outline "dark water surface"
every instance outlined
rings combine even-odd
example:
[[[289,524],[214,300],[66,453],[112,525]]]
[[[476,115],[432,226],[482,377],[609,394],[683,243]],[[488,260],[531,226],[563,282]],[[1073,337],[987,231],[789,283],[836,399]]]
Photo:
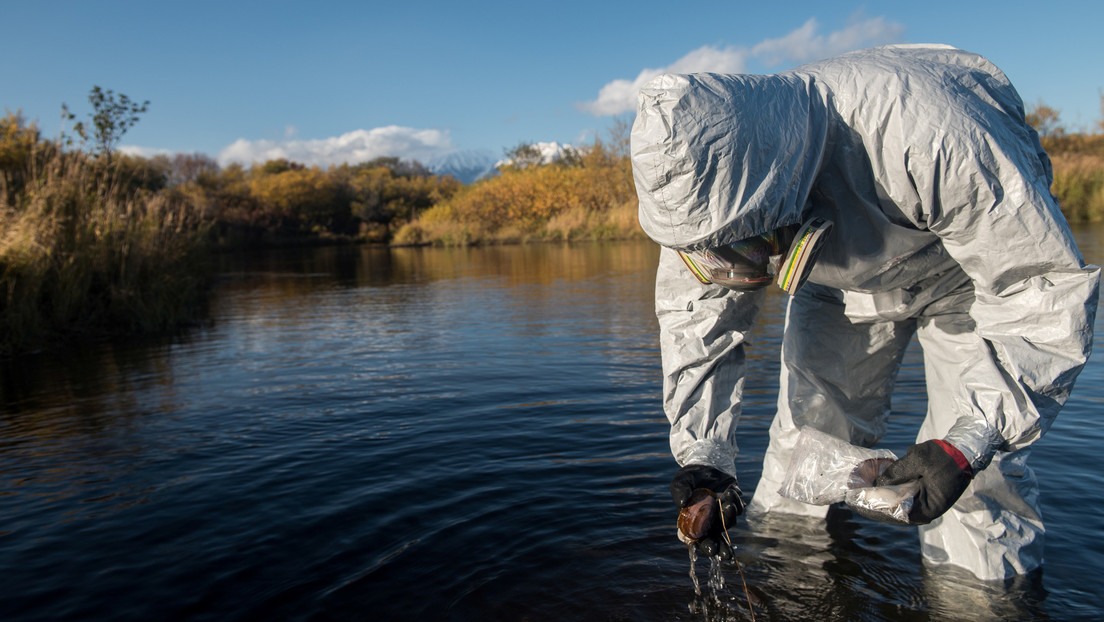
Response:
[[[1084,619],[1102,616],[1104,490],[1104,347],[1098,347],[1065,411],[1033,453],[1049,533],[1044,571],[1007,584],[983,584],[959,573],[925,571],[914,530],[871,522],[843,511],[824,524],[785,520],[734,529],[740,564],[718,568],[724,587],[708,586],[709,561],[696,562],[703,595],[696,595],[686,548],[675,539],[674,512],[667,489],[673,470],[661,408],[658,343],[651,299],[657,248],[645,243],[508,247],[465,250],[338,248],[286,251],[228,259],[212,310],[212,324],[171,342],[117,344],[5,364],[0,390],[0,620],[751,620],[743,585],[746,580],[756,620]],[[775,399],[783,296],[772,295],[753,351],[738,467],[745,492],[753,492]],[[919,352],[913,347],[902,372],[886,447],[901,454],[915,433],[926,404]],[[1104,264],[1104,227],[1076,231],[1088,260]]]

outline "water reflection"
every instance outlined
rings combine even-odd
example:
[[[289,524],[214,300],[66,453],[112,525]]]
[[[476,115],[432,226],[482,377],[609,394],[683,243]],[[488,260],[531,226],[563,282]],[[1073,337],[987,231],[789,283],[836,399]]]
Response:
[[[952,568],[940,569],[936,571],[926,569],[922,576],[925,597],[932,617],[946,619],[964,619],[980,621],[1007,620],[1029,620],[1049,619],[1044,604],[1047,594],[1042,581],[1044,570],[1039,570],[1001,582],[981,582],[967,572]]]
[[[172,387],[172,364],[166,356],[168,349],[167,344],[149,340],[136,349],[126,344],[86,344],[60,352],[28,355],[16,361],[0,361],[0,416],[21,412],[33,413],[56,406],[77,405],[89,414],[111,408],[108,404],[118,404],[118,400],[126,400],[133,391],[157,386]]]
[[[375,287],[396,284],[417,284],[442,280],[495,278],[510,286],[528,284],[546,285],[559,280],[575,281],[599,278],[606,273],[634,273],[642,269],[653,273],[659,247],[652,244],[589,243],[585,244],[547,244],[454,248],[433,248],[419,247],[397,248],[367,246],[312,249],[291,249],[279,253],[263,252],[223,255],[218,258],[224,273],[276,280],[291,278],[309,282],[311,277],[324,277],[350,287]]]

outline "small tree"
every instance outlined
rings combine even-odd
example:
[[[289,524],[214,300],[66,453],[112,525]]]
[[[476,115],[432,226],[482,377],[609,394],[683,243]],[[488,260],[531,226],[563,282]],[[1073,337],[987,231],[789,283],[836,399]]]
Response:
[[[1060,136],[1065,133],[1065,129],[1060,123],[1060,111],[1047,105],[1040,99],[1036,105],[1028,105],[1025,119],[1038,133],[1041,137],[1054,136]]]
[[[504,153],[508,164],[519,169],[523,169],[529,166],[535,166],[541,164],[543,160],[543,155],[539,146],[531,143],[522,142],[510,149],[504,149]]]
[[[620,158],[628,158],[630,155],[630,147],[631,131],[634,118],[628,114],[624,114],[619,116],[614,117],[608,130],[609,140],[610,141],[609,148],[613,156]]]
[[[131,100],[127,95],[121,93],[117,95],[110,89],[105,90],[97,85],[92,88],[88,98],[93,107],[91,118],[91,130],[82,122],[77,122],[73,128],[83,141],[88,141],[90,133],[96,151],[105,156],[108,167],[110,167],[112,154],[123,136],[139,119],[139,115],[146,112],[149,104],[148,100],[140,104]],[[76,116],[68,112],[68,108],[63,104],[63,116],[70,121]]]
[[[220,170],[218,163],[207,155],[199,153],[188,154],[178,153],[171,158],[171,167],[168,182],[170,186],[177,186],[196,181],[203,177],[217,174]]]

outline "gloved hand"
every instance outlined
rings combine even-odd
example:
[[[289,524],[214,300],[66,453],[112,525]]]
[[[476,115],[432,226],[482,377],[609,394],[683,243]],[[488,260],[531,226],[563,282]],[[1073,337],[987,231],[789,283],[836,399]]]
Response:
[[[929,440],[909,447],[905,456],[889,465],[875,481],[875,486],[885,486],[903,484],[914,480],[919,482],[920,488],[914,499],[913,506],[909,514],[909,523],[914,524],[928,524],[949,510],[963,493],[969,484],[973,474],[966,457],[956,448],[944,440]]]
[[[670,488],[672,497],[677,507],[681,509],[686,506],[695,490],[704,488],[713,492],[720,501],[720,508],[723,521],[717,520],[707,534],[691,544],[699,553],[710,557],[719,555],[723,559],[730,559],[733,555],[733,550],[723,536],[724,527],[732,528],[735,524],[736,518],[744,512],[745,507],[742,497],[742,492],[737,485],[735,478],[709,466],[703,465],[688,465],[677,472],[672,480]]]

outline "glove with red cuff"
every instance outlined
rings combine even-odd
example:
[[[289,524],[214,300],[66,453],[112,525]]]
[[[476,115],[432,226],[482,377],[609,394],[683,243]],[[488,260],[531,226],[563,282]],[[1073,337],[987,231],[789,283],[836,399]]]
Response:
[[[905,456],[889,465],[875,481],[875,486],[886,486],[918,481],[920,486],[909,515],[909,523],[914,524],[928,524],[949,510],[965,491],[974,475],[969,463],[960,450],[944,440],[929,440],[909,447]]]

